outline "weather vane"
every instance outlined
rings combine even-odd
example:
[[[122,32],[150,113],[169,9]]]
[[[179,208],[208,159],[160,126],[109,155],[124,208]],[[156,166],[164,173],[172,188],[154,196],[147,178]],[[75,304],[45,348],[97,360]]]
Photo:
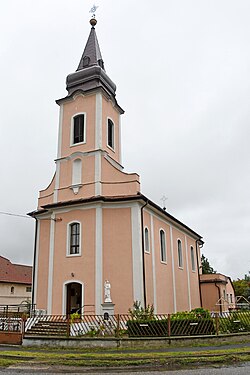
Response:
[[[166,202],[168,199],[164,194],[162,198],[161,199],[161,200],[163,203],[163,210],[167,211],[166,210]]]
[[[92,17],[95,18],[95,13],[99,6],[97,6],[94,4],[90,10],[89,13],[92,13]]]

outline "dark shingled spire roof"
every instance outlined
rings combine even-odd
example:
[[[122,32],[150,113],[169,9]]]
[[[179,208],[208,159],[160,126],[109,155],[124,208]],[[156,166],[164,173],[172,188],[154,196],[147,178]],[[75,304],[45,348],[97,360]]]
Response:
[[[99,89],[101,89],[105,91],[109,97],[115,98],[116,86],[112,80],[108,76],[105,71],[100,49],[95,30],[95,26],[97,22],[95,18],[90,19],[91,30],[82,56],[79,65],[77,69],[74,73],[68,75],[66,81],[67,88],[68,92],[68,96],[73,95],[76,91],[80,90],[84,92],[87,92]],[[124,111],[121,109],[122,113]]]
[[[99,65],[104,71],[104,64],[102,58],[100,49],[95,30],[94,26],[92,26],[89,37],[82,56],[78,67],[77,70],[78,71],[93,65]]]

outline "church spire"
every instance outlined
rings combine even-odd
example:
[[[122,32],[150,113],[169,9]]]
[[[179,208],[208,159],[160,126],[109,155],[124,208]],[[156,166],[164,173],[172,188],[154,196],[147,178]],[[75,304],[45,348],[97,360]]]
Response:
[[[72,73],[67,76],[66,83],[69,97],[75,92],[80,90],[84,92],[92,91],[98,89],[102,89],[106,92],[108,96],[115,98],[116,86],[112,80],[108,76],[105,71],[102,57],[96,33],[95,28],[97,21],[94,17],[90,20],[91,30],[86,45],[76,72]]]
[[[97,37],[95,30],[95,27],[97,23],[97,19],[93,18],[89,21],[92,27],[82,56],[78,67],[77,70],[78,71],[93,65],[99,65],[104,71],[104,65]]]

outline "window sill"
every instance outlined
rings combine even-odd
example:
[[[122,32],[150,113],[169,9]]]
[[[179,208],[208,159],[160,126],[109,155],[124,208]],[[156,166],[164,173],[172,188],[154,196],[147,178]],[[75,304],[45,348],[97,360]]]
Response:
[[[80,257],[81,255],[81,253],[77,254],[67,254],[66,257]]]
[[[167,261],[160,261],[161,264],[167,265]]]
[[[86,141],[82,141],[84,142],[74,143],[70,144],[70,147],[74,147],[80,145],[86,144]]]

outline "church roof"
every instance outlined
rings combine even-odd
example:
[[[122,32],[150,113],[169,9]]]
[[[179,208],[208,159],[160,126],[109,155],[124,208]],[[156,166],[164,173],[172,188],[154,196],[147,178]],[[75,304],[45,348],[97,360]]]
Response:
[[[40,214],[42,214],[46,212],[50,209],[81,204],[84,204],[96,202],[112,202],[137,201],[139,200],[144,202],[153,209],[167,218],[170,222],[174,223],[179,227],[186,230],[202,243],[204,243],[201,236],[193,230],[183,223],[170,214],[151,200],[142,194],[136,194],[138,195],[114,196],[99,196],[87,198],[83,198],[62,202],[53,203],[42,206],[42,209],[28,213],[29,216],[35,217]]]
[[[96,65],[100,66],[104,71],[104,65],[99,45],[96,33],[95,28],[96,27],[92,26],[84,51],[77,69],[77,71],[84,69],[85,69],[90,66]]]
[[[91,29],[86,45],[76,72],[72,73],[67,76],[66,83],[66,87],[68,91],[68,96],[70,96],[76,92],[80,90],[84,92],[92,91],[98,89],[102,89],[108,96],[113,98],[116,102],[115,98],[116,86],[106,73],[104,68],[104,64],[101,53],[95,29],[95,26],[97,22],[95,19],[90,19]]]

